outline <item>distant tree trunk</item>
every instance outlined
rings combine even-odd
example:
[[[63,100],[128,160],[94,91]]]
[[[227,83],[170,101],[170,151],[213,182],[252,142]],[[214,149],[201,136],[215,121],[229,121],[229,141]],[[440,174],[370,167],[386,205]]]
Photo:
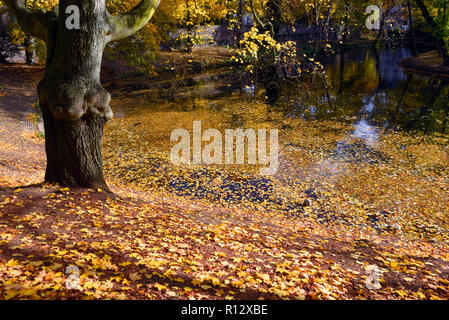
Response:
[[[415,56],[418,55],[417,45],[416,42],[415,31],[414,27],[412,11],[411,2],[410,0],[407,0],[408,13],[409,17],[410,32],[412,37],[413,46],[414,50],[414,54]]]
[[[443,55],[444,63],[445,65],[449,65],[449,43],[443,39],[442,44],[441,44],[443,47]],[[442,21],[443,25],[448,26],[448,20],[447,22],[448,16],[447,12],[448,6],[448,2],[449,1],[445,0],[444,5],[443,13],[443,17]]]
[[[0,53],[0,63],[6,64],[7,63],[8,63],[5,57],[2,53],[1,51]]]
[[[238,5],[238,11],[237,11],[239,26],[238,24],[237,40],[237,44],[240,49],[242,47],[240,41],[242,40],[243,36],[244,21],[243,20],[243,4],[244,0],[239,0]]]
[[[45,181],[72,187],[100,188],[109,191],[103,176],[103,168],[101,146],[104,125],[108,119],[112,118],[112,111],[109,105],[111,95],[101,86],[100,73],[103,51],[107,42],[124,38],[134,33],[145,25],[151,17],[159,3],[159,0],[145,0],[127,14],[120,16],[112,16],[107,12],[104,0],[59,0],[59,10],[30,12],[21,0],[4,0],[16,16],[21,26],[28,32],[47,42],[47,58],[45,75],[38,86],[39,102],[43,115],[45,131],[47,162]],[[78,6],[80,15],[80,28],[66,28],[66,8],[71,5]]]
[[[345,7],[344,5],[345,11],[344,21],[343,25],[338,28],[337,35],[337,39],[342,42],[343,45],[345,45],[347,38],[348,31],[347,26],[349,18],[349,12],[347,4],[345,0]]]
[[[193,47],[192,26],[191,15],[189,1],[187,0],[185,0],[186,9],[187,13],[186,18],[187,30],[186,51],[191,54]]]
[[[329,41],[329,36],[330,22],[332,13],[333,1],[334,0],[330,0],[329,2],[329,6],[328,11],[326,16],[325,29],[325,41]]]
[[[4,42],[2,41],[4,41],[1,35],[0,37],[0,63],[4,63],[4,64],[8,63],[6,59],[6,56],[3,54],[2,49],[3,49],[2,47]]]
[[[27,65],[31,65],[33,64],[34,56],[33,42],[34,42],[32,37],[26,36],[28,37],[25,37],[24,45],[25,57],[25,61]]]
[[[437,38],[437,43],[439,51],[443,59],[444,63],[444,65],[449,65],[449,50],[446,43],[441,31],[440,28],[435,20],[430,14],[426,6],[422,0],[415,0],[422,13],[422,14],[426,21],[432,28],[434,30],[434,34]]]
[[[282,21],[282,13],[279,5],[279,1],[277,0],[268,0],[267,5],[267,20],[271,23],[272,27],[272,32],[274,33],[273,38],[278,41],[279,41],[281,25]]]
[[[5,56],[2,51],[4,43],[5,33],[5,27],[2,20],[1,15],[0,18],[0,63],[7,63],[7,61]]]

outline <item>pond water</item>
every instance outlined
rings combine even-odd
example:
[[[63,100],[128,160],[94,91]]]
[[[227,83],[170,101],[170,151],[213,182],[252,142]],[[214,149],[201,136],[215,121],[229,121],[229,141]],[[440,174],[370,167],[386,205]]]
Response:
[[[330,58],[326,67],[327,82],[329,89],[328,97],[324,85],[317,79],[313,79],[314,83],[302,83],[306,93],[300,94],[294,90],[285,90],[278,103],[284,107],[288,116],[318,119],[325,119],[351,120],[356,117],[356,134],[366,136],[368,140],[376,138],[377,128],[400,130],[415,130],[427,133],[436,132],[447,133],[449,129],[448,123],[449,117],[449,86],[447,81],[439,79],[432,79],[428,77],[406,72],[399,65],[401,60],[411,56],[411,50],[406,48],[383,50],[379,52],[372,50],[356,50],[341,52]]]
[[[130,184],[155,192],[167,192],[182,197],[198,199],[229,206],[240,206],[254,210],[266,210],[303,219],[307,218],[327,224],[342,224],[364,228],[370,226],[377,230],[386,230],[401,221],[402,228],[415,228],[416,221],[429,227],[449,228],[447,219],[436,221],[434,217],[449,217],[449,150],[448,146],[449,120],[449,86],[445,81],[405,72],[399,65],[399,61],[411,55],[410,49],[401,49],[375,51],[362,49],[342,52],[326,60],[326,81],[319,77],[309,77],[300,82],[281,83],[278,98],[273,104],[266,103],[265,90],[246,75],[228,68],[190,76],[187,67],[171,78],[157,81],[140,78],[119,81],[109,88],[113,96],[112,105],[116,118],[107,125],[104,145],[106,178],[118,184]],[[203,130],[213,128],[220,130],[242,128],[265,129],[279,129],[279,168],[276,174],[268,177],[259,175],[257,165],[197,165],[175,166],[169,161],[169,153],[175,143],[169,140],[173,129],[183,128],[191,132],[193,121],[202,121]],[[312,205],[303,206],[305,200],[311,200]]]
[[[312,120],[329,119],[344,121],[355,121],[357,134],[368,135],[368,139],[374,139],[377,128],[396,130],[449,133],[449,80],[437,79],[404,71],[399,64],[401,60],[411,56],[411,50],[407,48],[376,50],[367,49],[347,50],[324,59],[327,89],[319,77],[308,77],[299,83],[287,82],[280,86],[279,97],[273,107],[283,112],[286,117],[299,117]],[[226,96],[232,94],[241,94],[242,98],[255,97],[260,86],[255,86],[253,78],[230,69],[222,69],[202,74],[189,75],[189,69],[182,69],[175,77],[159,82],[146,79],[134,79],[122,81],[113,91],[147,98],[145,105],[152,101],[158,100],[180,102],[188,109],[194,99],[198,97],[213,99],[218,96]],[[116,112],[120,118],[123,113],[120,108]],[[174,109],[179,108],[174,103]]]

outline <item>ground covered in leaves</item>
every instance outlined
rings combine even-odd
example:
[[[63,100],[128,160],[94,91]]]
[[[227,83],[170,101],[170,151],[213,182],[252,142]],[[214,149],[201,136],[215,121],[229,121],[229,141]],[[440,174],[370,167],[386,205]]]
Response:
[[[0,155],[0,298],[5,299],[375,299],[447,299],[449,295],[448,204],[447,138],[443,136],[420,137],[394,132],[384,134],[375,141],[368,141],[355,133],[350,124],[286,119],[258,101],[242,101],[240,97],[213,100],[191,99],[178,104],[172,102],[147,104],[148,98],[115,93],[113,107],[122,114],[107,125],[104,144],[106,176],[115,196],[96,190],[71,190],[52,185],[25,186],[42,180],[45,159],[43,139],[22,128],[24,109],[12,109],[12,100],[18,107],[34,101],[33,92],[27,97],[20,89],[27,78],[33,86],[35,71],[19,70],[7,71],[22,82],[12,82],[0,87],[1,144]],[[255,168],[227,167],[173,167],[168,160],[169,133],[176,128],[190,128],[195,119],[208,119],[203,128],[254,127],[280,128],[281,161],[278,174],[270,178],[259,176]],[[75,266],[79,269],[79,288],[67,289],[66,282],[71,275],[66,269]]]
[[[372,241],[357,236],[336,234],[315,226],[306,226],[278,215],[241,210],[234,210],[199,202],[187,203],[161,197],[113,198],[93,190],[76,191],[50,186],[37,187],[2,191],[0,202],[2,209],[0,251],[1,298],[86,298],[213,299],[275,299],[396,298],[443,298],[448,296],[449,273],[445,249],[431,248],[430,244],[380,238]],[[80,290],[67,290],[65,268],[74,264],[80,268]],[[367,268],[371,265],[378,265],[381,275],[379,290],[366,289]]]

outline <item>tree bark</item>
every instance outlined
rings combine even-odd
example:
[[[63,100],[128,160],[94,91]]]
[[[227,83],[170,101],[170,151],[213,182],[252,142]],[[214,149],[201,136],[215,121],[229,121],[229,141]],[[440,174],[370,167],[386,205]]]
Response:
[[[127,14],[120,16],[111,16],[106,9],[105,0],[60,0],[59,6],[50,12],[44,11],[30,12],[24,4],[23,0],[4,0],[8,6],[16,16],[22,27],[32,35],[47,41],[47,58],[45,75],[38,86],[39,102],[43,115],[45,131],[47,162],[45,181],[71,187],[100,188],[105,191],[109,191],[104,179],[101,146],[104,125],[112,116],[109,93],[101,86],[100,73],[103,51],[107,42],[116,40],[129,36],[144,26],[152,16],[160,0],[145,0]],[[70,29],[66,28],[66,8],[71,5],[75,5],[79,8],[80,18],[80,29]]]
[[[80,30],[66,28],[64,19],[59,19],[50,32],[48,46],[48,58],[45,76],[38,86],[39,102],[43,115],[46,138],[47,165],[45,178],[46,182],[57,182],[62,185],[74,187],[98,187],[109,191],[103,177],[103,171],[101,151],[101,139],[103,135],[103,127],[107,119],[112,118],[112,112],[109,105],[110,95],[102,87],[100,81],[100,71],[103,51],[106,44],[106,39],[108,28],[105,18],[105,1],[84,0],[80,7]],[[59,9],[61,13],[66,11],[67,6],[78,3],[76,0],[61,0]]]

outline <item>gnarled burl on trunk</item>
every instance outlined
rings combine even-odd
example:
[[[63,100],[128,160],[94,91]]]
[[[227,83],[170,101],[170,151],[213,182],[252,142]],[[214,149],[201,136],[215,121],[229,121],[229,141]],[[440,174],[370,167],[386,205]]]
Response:
[[[103,176],[103,169],[101,145],[104,125],[113,115],[110,105],[110,94],[101,86],[100,73],[103,51],[108,42],[128,37],[143,27],[151,18],[159,4],[159,0],[144,0],[130,12],[119,16],[113,16],[106,9],[105,0],[60,0],[59,5],[50,11],[42,10],[32,12],[27,8],[24,0],[4,0],[24,30],[31,35],[47,42],[47,56],[45,76],[38,86],[39,102],[44,121],[47,162],[45,181],[71,187],[81,187],[100,188],[109,191]],[[66,21],[73,12],[66,7],[73,5],[79,7],[80,29],[70,29],[66,28]]]

